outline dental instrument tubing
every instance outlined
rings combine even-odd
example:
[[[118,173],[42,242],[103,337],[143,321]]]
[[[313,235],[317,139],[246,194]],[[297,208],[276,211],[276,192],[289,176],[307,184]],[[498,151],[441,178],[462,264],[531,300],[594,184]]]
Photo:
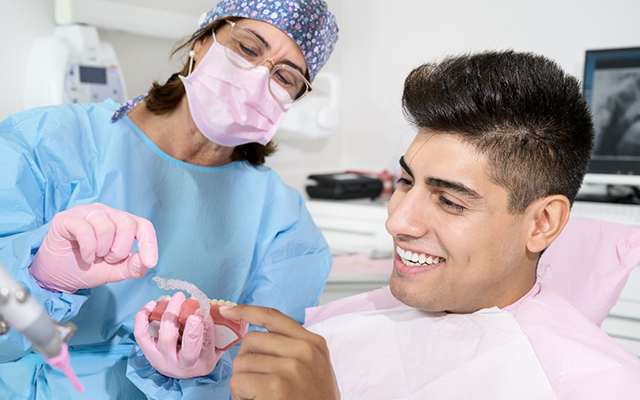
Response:
[[[182,290],[187,292],[200,303],[200,308],[195,312],[204,318],[209,315],[210,309],[210,303],[208,297],[192,283],[176,279],[170,279],[158,277],[154,277],[153,279],[158,284],[159,288],[167,290]]]

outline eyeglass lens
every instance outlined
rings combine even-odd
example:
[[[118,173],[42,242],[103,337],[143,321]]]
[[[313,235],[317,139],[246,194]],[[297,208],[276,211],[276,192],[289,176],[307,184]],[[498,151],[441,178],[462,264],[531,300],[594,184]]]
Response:
[[[234,65],[244,69],[251,69],[264,63],[267,58],[267,52],[262,42],[252,33],[237,25],[234,25],[225,44],[227,57]],[[282,64],[278,64],[272,69],[269,84],[269,88],[273,96],[279,101],[286,104],[294,101],[305,95],[309,90],[307,82],[300,72],[290,66]],[[244,63],[240,61],[238,55],[248,62]]]

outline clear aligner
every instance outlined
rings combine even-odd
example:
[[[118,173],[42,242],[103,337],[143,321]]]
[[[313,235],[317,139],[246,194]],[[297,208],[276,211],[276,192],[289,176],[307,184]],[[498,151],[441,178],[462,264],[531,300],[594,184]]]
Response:
[[[158,277],[151,278],[156,282],[159,288],[167,290],[180,290],[188,292],[189,294],[199,302],[200,306],[195,314],[201,315],[203,318],[209,314],[210,308],[210,302],[207,296],[194,285],[188,282],[176,279],[170,279]]]

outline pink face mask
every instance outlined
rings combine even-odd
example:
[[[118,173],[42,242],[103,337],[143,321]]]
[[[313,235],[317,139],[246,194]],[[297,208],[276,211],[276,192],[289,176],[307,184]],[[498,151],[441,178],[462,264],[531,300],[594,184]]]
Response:
[[[233,147],[254,142],[266,145],[272,138],[290,106],[279,103],[270,92],[268,85],[270,74],[268,68],[262,66],[246,70],[233,65],[226,56],[224,47],[215,41],[193,72],[186,77],[180,76],[186,91],[189,109],[196,125],[205,137],[222,146]],[[237,54],[238,64],[252,65]]]

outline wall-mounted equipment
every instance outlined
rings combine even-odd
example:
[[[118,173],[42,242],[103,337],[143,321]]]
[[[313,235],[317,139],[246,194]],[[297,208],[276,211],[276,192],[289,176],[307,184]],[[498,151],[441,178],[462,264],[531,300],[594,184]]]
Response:
[[[275,137],[276,141],[297,141],[309,139],[320,139],[328,137],[337,131],[340,113],[340,81],[337,75],[327,72],[320,72],[316,77],[313,83],[313,90],[307,97],[296,103],[289,109],[278,130]]]
[[[53,35],[36,39],[32,45],[26,71],[24,98],[24,109],[41,106],[68,103],[77,103],[100,102],[109,97],[120,104],[128,100],[123,77],[117,57],[111,45],[100,41],[95,27],[75,24],[55,27]]]

